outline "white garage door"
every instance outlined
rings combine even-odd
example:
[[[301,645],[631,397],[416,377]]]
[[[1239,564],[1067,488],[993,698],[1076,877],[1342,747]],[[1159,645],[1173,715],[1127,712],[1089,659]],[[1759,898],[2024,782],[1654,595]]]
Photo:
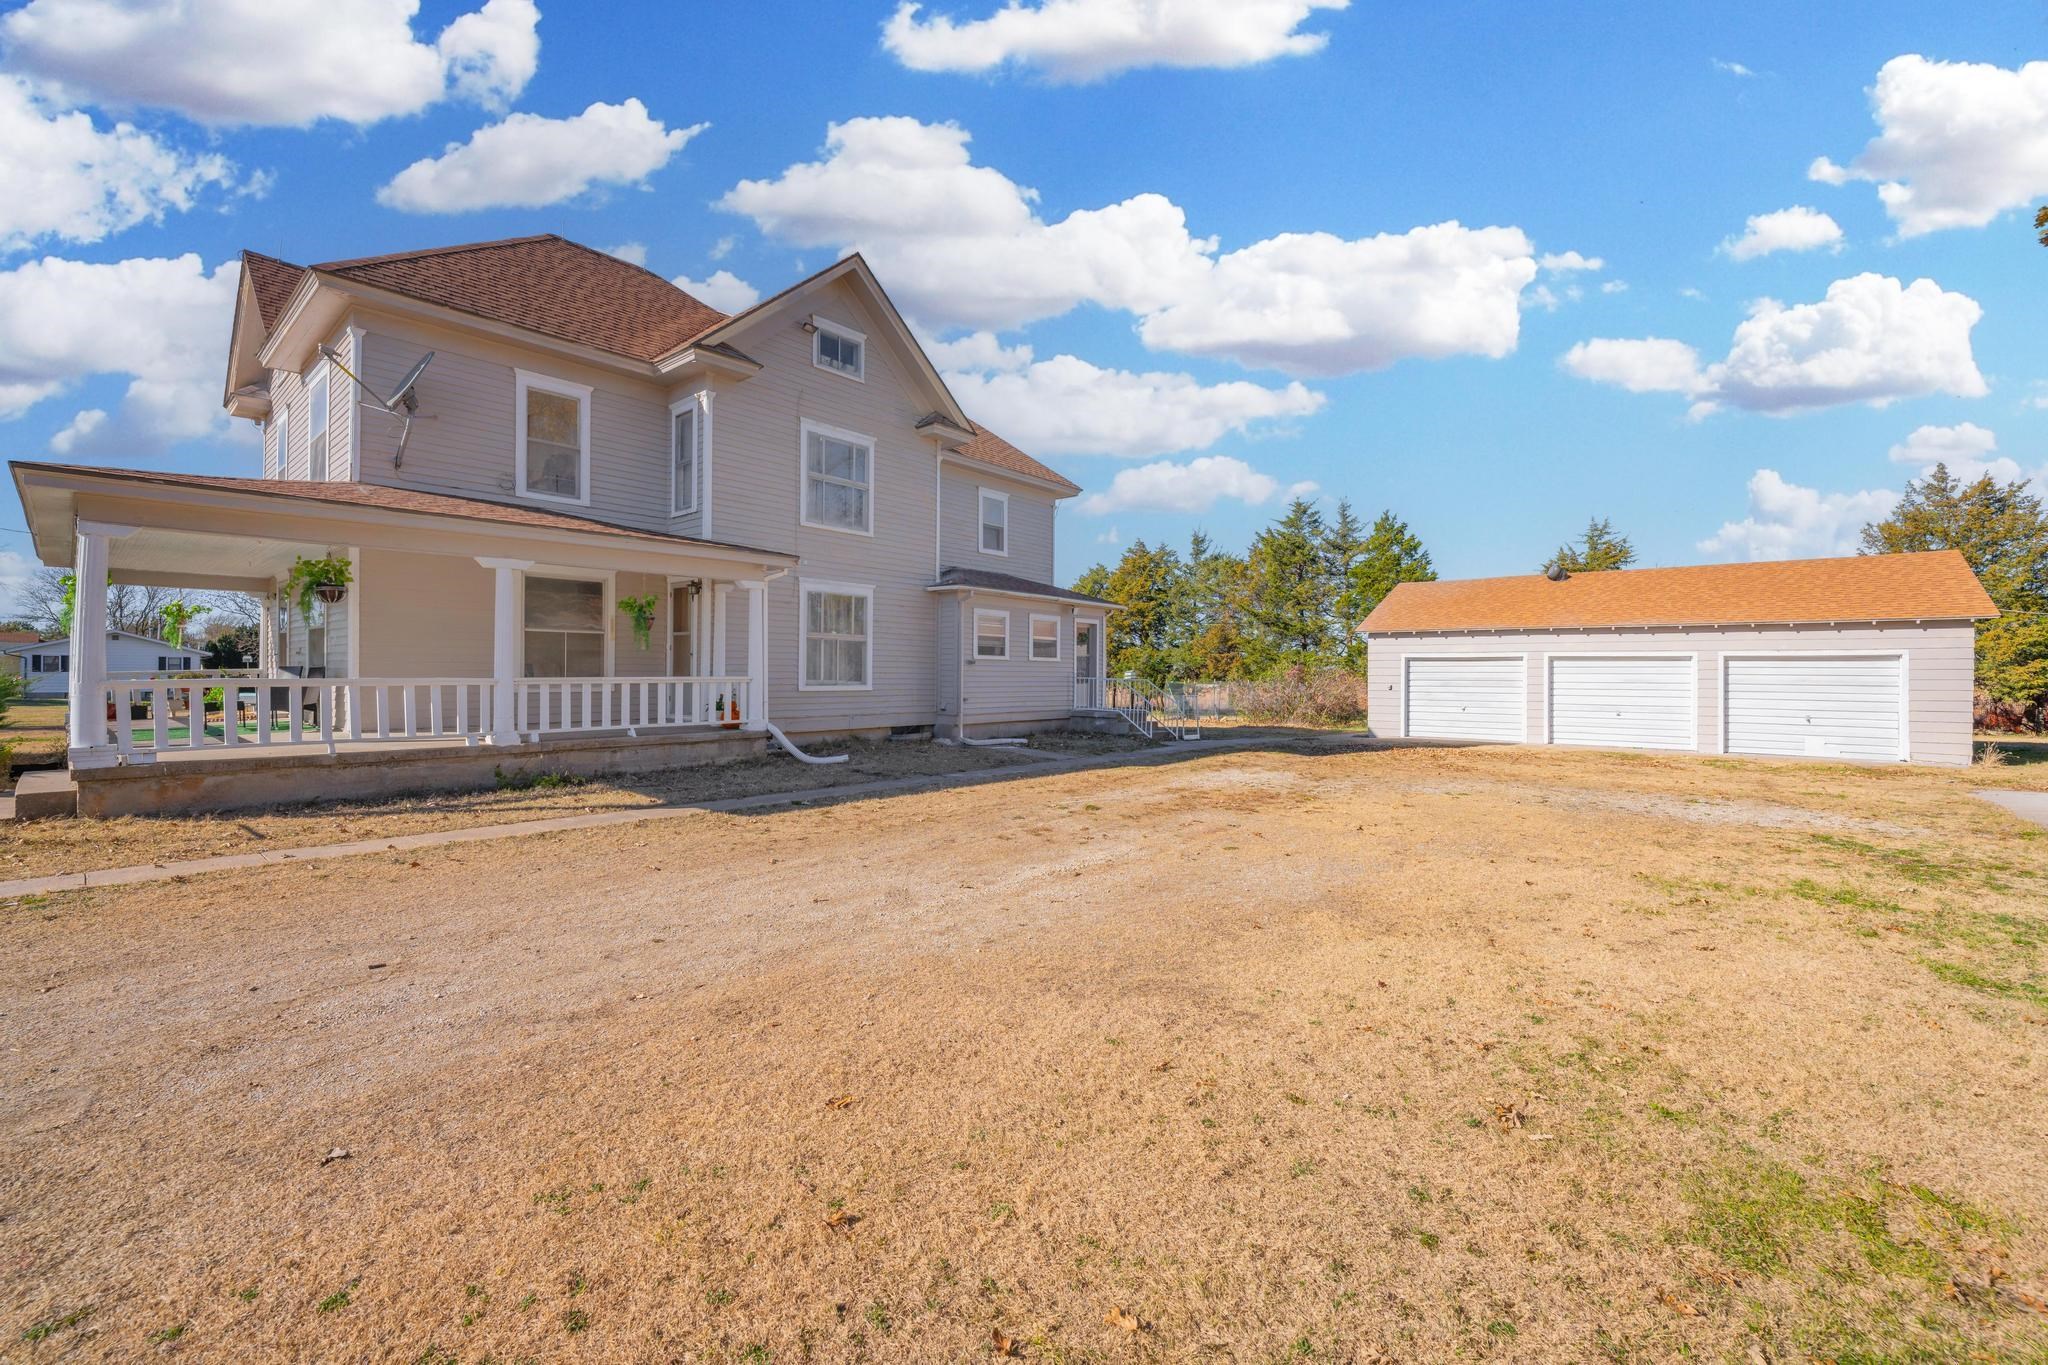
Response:
[[[1550,740],[1557,744],[1633,748],[1686,749],[1695,748],[1694,659],[1686,654],[1648,657],[1561,656],[1550,659]]]
[[[1904,737],[1902,663],[1900,655],[1834,656],[1816,654],[1726,658],[1725,665],[1725,730],[1727,751],[1739,754],[1811,756],[1897,761],[1903,758]]]
[[[1520,742],[1526,737],[1525,663],[1520,657],[1453,658],[1409,658],[1406,662],[1405,687],[1406,717],[1405,734],[1410,737]]]

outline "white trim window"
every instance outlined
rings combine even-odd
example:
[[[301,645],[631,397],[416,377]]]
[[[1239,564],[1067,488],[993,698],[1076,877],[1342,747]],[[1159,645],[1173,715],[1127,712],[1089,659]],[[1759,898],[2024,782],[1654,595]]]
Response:
[[[873,586],[804,580],[799,587],[803,626],[799,634],[799,690],[873,690]]]
[[[1008,527],[1009,495],[1001,490],[981,488],[978,495],[979,511],[979,547],[982,553],[1007,557],[1009,552],[1007,535]]]
[[[582,505],[589,505],[591,387],[518,369],[515,386],[516,491],[522,498]]]
[[[330,416],[330,367],[323,359],[317,368],[308,390],[309,461],[308,478],[314,481],[325,481],[328,475],[328,451]]]
[[[603,677],[608,675],[608,625],[611,607],[608,579],[529,572],[522,576],[523,675],[529,677]]]
[[[699,454],[703,435],[702,409],[694,397],[671,404],[671,516],[694,513],[698,506],[699,474]]]
[[[812,322],[815,329],[813,333],[813,364],[818,368],[863,382],[866,335],[844,325],[814,316]]]
[[[809,421],[801,422],[803,470],[800,519],[804,526],[864,535],[873,535],[873,486],[875,443],[872,437]]]
[[[266,477],[282,479],[288,476],[290,417],[288,405],[280,404],[274,425],[276,430],[275,443],[275,467],[270,466],[266,450]]]
[[[1031,659],[1035,661],[1059,661],[1061,657],[1060,644],[1060,616],[1032,613],[1029,620],[1030,629],[1029,646]]]
[[[1003,610],[975,609],[973,613],[973,651],[975,659],[1007,659],[1009,655],[1009,613]]]

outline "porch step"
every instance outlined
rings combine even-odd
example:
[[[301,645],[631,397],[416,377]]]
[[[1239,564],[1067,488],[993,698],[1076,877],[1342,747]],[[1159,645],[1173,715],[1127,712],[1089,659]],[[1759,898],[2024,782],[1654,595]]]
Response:
[[[65,817],[76,815],[78,792],[77,785],[66,769],[25,772],[19,778],[13,803],[12,819],[20,820]]]

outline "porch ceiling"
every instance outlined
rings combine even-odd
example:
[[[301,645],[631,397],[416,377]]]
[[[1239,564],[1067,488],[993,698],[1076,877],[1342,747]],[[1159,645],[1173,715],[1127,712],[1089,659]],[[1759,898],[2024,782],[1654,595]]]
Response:
[[[70,566],[75,553],[75,529],[81,521],[136,529],[110,540],[110,564],[118,581],[260,592],[289,569],[296,555],[319,556],[348,546],[455,556],[525,559],[556,566],[746,579],[788,568],[797,561],[793,554],[648,533],[471,500],[352,485],[309,494],[263,487],[264,481],[163,476],[65,466],[16,463],[12,468],[38,556],[46,565]],[[429,505],[386,505],[370,496]]]

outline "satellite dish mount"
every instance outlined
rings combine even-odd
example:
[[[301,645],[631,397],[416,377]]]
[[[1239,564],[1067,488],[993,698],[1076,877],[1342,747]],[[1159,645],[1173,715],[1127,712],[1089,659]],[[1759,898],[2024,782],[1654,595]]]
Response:
[[[423,416],[418,413],[417,385],[435,356],[433,351],[426,352],[408,372],[388,397],[380,397],[342,361],[332,346],[320,345],[319,354],[350,378],[359,392],[359,405],[398,419],[401,423],[399,438],[392,460],[394,468],[402,466],[414,420],[433,420],[431,416]]]

